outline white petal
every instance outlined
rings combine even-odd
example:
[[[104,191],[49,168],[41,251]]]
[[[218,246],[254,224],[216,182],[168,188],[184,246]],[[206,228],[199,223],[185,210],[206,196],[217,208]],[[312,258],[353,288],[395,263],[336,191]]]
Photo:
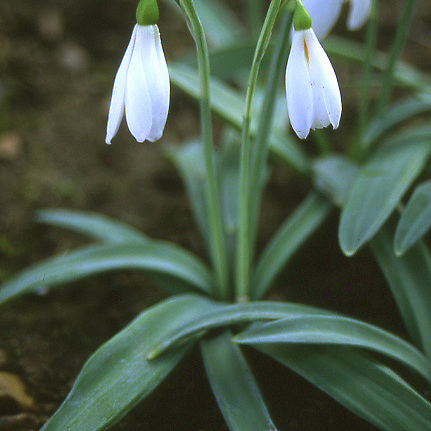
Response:
[[[340,14],[342,4],[344,0],[302,0],[303,4],[310,16],[312,21],[312,28],[319,39],[324,39],[335,24]]]
[[[144,142],[148,137],[152,124],[152,111],[151,102],[142,55],[142,46],[147,45],[148,41],[143,38],[143,34],[139,30],[140,26],[137,27],[135,46],[130,63],[127,77],[125,101],[126,118],[129,129],[132,134],[138,142]]]
[[[170,87],[168,70],[161,43],[159,31],[157,25],[140,27],[143,35],[143,39],[147,42],[140,47],[142,55],[143,65],[146,77],[152,105],[152,126],[147,138],[151,142],[158,140],[162,135],[168,114],[170,93]]]
[[[350,8],[348,17],[347,26],[349,30],[355,30],[360,28],[364,24],[368,17],[370,13],[371,4],[371,0],[350,0]]]
[[[304,42],[303,31],[293,31],[292,43],[286,70],[286,93],[288,112],[292,127],[299,138],[304,139],[308,136],[313,120],[313,104],[311,87],[306,56],[304,50]]]
[[[333,128],[337,128],[340,120],[342,107],[341,102],[341,96],[335,72],[329,59],[324,50],[317,39],[312,30],[306,30],[306,40],[308,45],[309,55],[309,64],[310,78],[313,84],[313,100],[315,112],[315,119],[313,123],[313,127],[318,128],[325,127],[332,123]]]
[[[114,82],[108,117],[106,139],[106,143],[110,144],[112,139],[116,134],[120,125],[124,113],[125,101],[126,84],[129,66],[134,48],[136,37],[136,25],[134,26],[131,38],[118,70]]]

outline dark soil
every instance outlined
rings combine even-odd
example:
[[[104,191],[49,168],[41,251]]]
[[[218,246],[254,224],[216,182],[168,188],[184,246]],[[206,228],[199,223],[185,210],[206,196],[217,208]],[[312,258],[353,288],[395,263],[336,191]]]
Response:
[[[163,149],[198,133],[199,119],[197,105],[173,88],[170,113],[164,136],[157,144],[137,145],[124,125],[110,147],[104,144],[106,120],[113,78],[130,36],[136,5],[135,0],[62,0],[13,0],[1,0],[0,5],[0,282],[33,263],[84,244],[87,240],[78,235],[34,224],[34,211],[40,208],[65,208],[99,212],[133,225],[152,237],[169,240],[202,255],[203,245],[195,226],[179,177],[163,155]],[[70,389],[79,370],[94,350],[121,329],[141,311],[166,296],[139,272],[121,272],[96,277],[55,289],[46,294],[30,294],[3,306],[0,315],[0,430],[38,430],[58,407]],[[336,225],[338,216],[335,212],[331,219],[296,257],[279,278],[273,299],[288,300],[321,306],[357,317],[404,335],[401,320],[382,276],[366,250],[353,259],[343,258],[336,242]],[[195,349],[150,397],[112,429],[118,430],[160,430],[221,431],[226,429],[205,377],[198,353]],[[253,352],[248,353],[279,430],[324,430],[329,429],[370,430],[374,429],[306,382],[273,362]],[[309,186],[277,164],[266,195],[259,244],[263,243],[306,194]],[[421,1],[404,57],[427,71],[430,65],[431,17],[428,1]],[[167,59],[174,60],[193,47],[184,22],[168,7],[162,4],[160,26]],[[400,2],[382,2],[383,32],[393,34],[392,4]],[[13,376],[16,388],[22,383],[26,394],[1,388],[5,376]]]

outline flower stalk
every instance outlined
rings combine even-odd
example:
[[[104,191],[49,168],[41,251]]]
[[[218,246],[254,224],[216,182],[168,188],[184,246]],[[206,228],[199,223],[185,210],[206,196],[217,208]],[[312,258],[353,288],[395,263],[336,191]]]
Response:
[[[211,255],[215,272],[216,280],[215,294],[222,299],[227,299],[229,296],[228,271],[228,264],[226,255],[224,231],[222,221],[219,187],[216,175],[215,168],[211,114],[210,97],[210,66],[208,50],[204,30],[196,11],[193,0],[179,0],[180,5],[185,12],[189,26],[196,45],[200,84],[200,112],[202,136],[207,179],[209,220],[210,225],[209,236]]]
[[[256,47],[250,72],[246,95],[242,131],[240,165],[239,202],[239,228],[237,246],[235,295],[237,302],[244,302],[249,300],[249,286],[251,255],[251,214],[253,210],[250,205],[251,204],[250,193],[250,171],[251,155],[252,151],[251,146],[251,112],[253,99],[256,87],[258,74],[262,60],[269,42],[278,14],[282,0],[272,0],[269,7]]]

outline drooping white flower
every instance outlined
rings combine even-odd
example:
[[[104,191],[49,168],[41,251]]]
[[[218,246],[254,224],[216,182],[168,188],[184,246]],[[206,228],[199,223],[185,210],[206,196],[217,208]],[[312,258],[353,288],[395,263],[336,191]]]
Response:
[[[365,22],[369,16],[371,4],[371,0],[302,0],[303,4],[310,16],[312,21],[312,27],[316,35],[320,39],[325,38],[335,24],[340,14],[343,3],[348,2],[350,3],[350,7],[347,22],[347,26],[349,30],[355,30],[360,28]]]
[[[112,139],[116,134],[120,125],[124,112],[129,130],[138,142],[143,142],[147,140],[153,142],[159,139],[162,135],[166,121],[169,107],[170,91],[169,75],[157,25],[142,25],[136,24],[133,30],[132,36],[115,78],[108,118],[106,138],[106,143],[110,144]]]
[[[286,71],[286,94],[289,118],[293,129],[300,139],[304,139],[308,136],[310,129],[316,129],[326,127],[332,124],[334,129],[338,127],[342,110],[341,97],[337,79],[330,61],[318,40],[312,29],[293,31],[291,49],[288,60]]]

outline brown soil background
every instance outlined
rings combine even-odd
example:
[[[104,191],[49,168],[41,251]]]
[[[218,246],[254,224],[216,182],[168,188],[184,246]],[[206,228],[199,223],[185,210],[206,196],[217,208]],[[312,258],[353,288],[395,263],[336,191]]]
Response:
[[[76,0],[2,0],[0,4],[0,282],[31,264],[86,243],[86,239],[72,233],[34,224],[34,211],[40,208],[63,208],[95,211],[129,223],[153,237],[172,241],[200,254],[203,250],[179,176],[163,156],[163,149],[198,133],[199,119],[195,103],[176,90],[172,90],[170,114],[164,136],[158,144],[137,145],[123,124],[111,147],[104,145],[106,118],[113,78],[130,36],[136,2],[131,0],[92,1]],[[0,430],[38,430],[56,409],[68,392],[79,370],[93,351],[133,319],[139,313],[165,296],[139,272],[121,272],[96,277],[55,289],[44,295],[27,295],[3,306],[0,312],[0,372],[17,377],[32,401],[27,405],[22,397],[0,389]],[[353,259],[343,258],[336,243],[337,213],[332,218],[294,259],[279,278],[272,299],[282,299],[312,304],[341,311],[404,335],[402,324],[384,280],[366,249]],[[162,430],[217,431],[226,429],[207,383],[196,349],[186,359],[155,392],[117,425],[114,430]],[[304,381],[273,362],[250,351],[250,362],[256,373],[279,430],[374,429]],[[265,197],[259,241],[262,245],[305,195],[309,186],[302,183],[283,166],[276,165]],[[428,0],[419,1],[404,57],[427,73],[431,63],[431,13]],[[183,20],[162,4],[160,26],[166,56],[171,62],[193,47]],[[390,38],[397,19],[393,11],[400,9],[401,1],[382,1],[380,34],[383,46]],[[346,94],[344,112],[353,111],[356,100]],[[345,66],[346,77],[339,72],[341,85],[358,71]],[[242,13],[242,2],[234,2],[238,14]]]

